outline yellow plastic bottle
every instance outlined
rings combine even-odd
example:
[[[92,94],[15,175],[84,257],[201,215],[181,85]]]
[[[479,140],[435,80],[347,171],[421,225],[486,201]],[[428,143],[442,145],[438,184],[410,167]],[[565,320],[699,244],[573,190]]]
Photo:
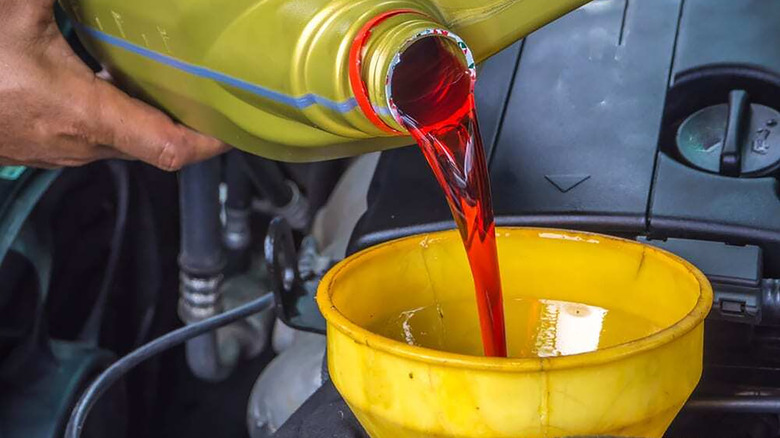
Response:
[[[60,0],[64,8],[70,14],[85,45],[122,82],[181,121],[248,152],[286,161],[310,161],[347,156],[410,143],[389,110],[384,84],[394,58],[414,39],[432,36],[451,39],[478,63],[539,27],[582,4],[588,0],[138,0]],[[364,44],[354,49],[356,39]]]

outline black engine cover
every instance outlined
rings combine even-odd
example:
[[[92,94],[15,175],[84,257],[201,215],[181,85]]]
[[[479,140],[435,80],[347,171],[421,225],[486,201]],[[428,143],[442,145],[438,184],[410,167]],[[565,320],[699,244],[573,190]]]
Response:
[[[727,103],[730,90],[747,90],[752,102],[778,108],[780,103],[780,3],[764,0],[621,0],[602,0],[593,2],[547,26],[487,62],[480,71],[477,90],[479,111],[488,155],[498,224],[573,228],[628,236],[683,237],[762,246],[770,275],[778,274],[777,245],[780,241],[780,202],[777,195],[775,172],[757,177],[733,177],[705,172],[687,164],[676,151],[675,134],[682,119],[707,106]],[[351,247],[353,251],[396,237],[453,226],[446,204],[420,153],[413,147],[383,153],[369,193],[369,209],[355,230]],[[779,127],[769,127],[768,137],[780,136]]]

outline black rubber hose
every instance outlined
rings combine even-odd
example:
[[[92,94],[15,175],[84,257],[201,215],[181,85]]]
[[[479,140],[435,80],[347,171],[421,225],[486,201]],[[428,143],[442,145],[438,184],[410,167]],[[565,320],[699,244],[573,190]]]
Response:
[[[130,192],[130,181],[128,168],[124,161],[108,161],[107,165],[115,181],[117,193],[117,203],[116,220],[110,244],[110,251],[107,261],[106,268],[93,309],[82,329],[79,339],[92,345],[98,345],[105,309],[114,280],[116,270],[121,256],[126,230],[128,216]]]
[[[225,180],[227,187],[227,192],[226,207],[230,209],[239,210],[247,210],[251,208],[252,192],[252,182],[245,171],[243,153],[238,150],[232,150],[226,154],[226,167]]]
[[[81,434],[90,411],[99,398],[115,383],[123,376],[142,362],[156,355],[196,337],[243,319],[267,309],[273,303],[273,294],[268,294],[260,298],[232,310],[199,322],[178,329],[148,343],[112,364],[107,370],[100,374],[84,393],[72,411],[64,437],[69,438],[79,438]]]
[[[196,276],[211,276],[220,274],[225,265],[225,258],[222,250],[220,212],[219,188],[221,177],[221,160],[219,156],[206,161],[188,166],[181,170],[179,177],[181,228],[181,251],[179,261],[181,269],[188,274]]]
[[[281,169],[277,163],[258,156],[246,154],[242,154],[247,174],[258,192],[273,205],[280,208],[288,205],[293,199],[294,193],[288,184],[284,175]]]

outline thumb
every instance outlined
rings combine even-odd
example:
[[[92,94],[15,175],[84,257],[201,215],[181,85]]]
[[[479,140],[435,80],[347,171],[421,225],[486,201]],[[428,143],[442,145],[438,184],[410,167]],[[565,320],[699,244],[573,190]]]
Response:
[[[174,122],[162,112],[136,99],[130,97],[107,82],[96,78],[94,85],[96,103],[100,109],[97,119],[99,133],[97,137],[98,142],[114,148],[122,154],[136,158],[167,171],[175,171],[189,164],[207,159],[226,151],[229,147],[217,139],[201,134]]]

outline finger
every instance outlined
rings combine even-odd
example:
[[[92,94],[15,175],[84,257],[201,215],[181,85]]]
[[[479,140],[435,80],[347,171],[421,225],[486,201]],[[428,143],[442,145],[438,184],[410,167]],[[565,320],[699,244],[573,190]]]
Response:
[[[101,80],[96,80],[94,90],[100,112],[97,118],[98,142],[111,146],[125,155],[139,159],[167,171],[177,170],[186,165],[204,160],[226,151],[229,147],[217,139],[201,134],[173,122],[168,116],[138,100],[131,98],[113,86]]]
[[[87,149],[77,151],[79,152],[64,156],[48,156],[44,159],[31,159],[30,162],[37,163],[42,163],[54,167],[79,167],[96,161],[100,161],[110,159],[121,159],[124,154],[112,148],[105,146],[99,145],[97,146],[91,146]],[[37,165],[33,167],[41,167]]]
[[[135,158],[121,152],[111,147],[100,145],[91,147],[88,153],[80,154],[70,157],[50,157],[45,160],[35,159],[25,164],[31,167],[44,168],[49,169],[65,167],[77,167],[99,161],[115,159],[130,160],[135,160]]]
[[[97,145],[74,145],[67,143],[73,145],[65,148],[59,147],[54,147],[48,148],[41,153],[26,154],[16,153],[12,153],[5,156],[0,156],[0,166],[25,166],[37,168],[51,169],[65,167],[77,167],[97,161],[109,159],[128,159],[127,155],[107,146]]]
[[[19,166],[24,164],[19,161],[11,158],[5,157],[0,157],[0,166]]]
[[[43,169],[48,170],[61,168],[63,166],[60,166],[50,163],[37,160],[21,161],[17,160],[13,160],[5,158],[0,158],[0,166],[22,166],[30,168]]]
[[[126,159],[129,157],[120,151],[111,147],[103,145],[98,145],[93,147],[93,148],[86,157],[81,157],[74,160],[75,164],[65,164],[68,166],[78,166],[98,161],[113,159]]]
[[[0,30],[12,32],[25,29],[29,31],[31,27],[41,32],[45,35],[28,33],[19,37],[17,41],[31,42],[44,36],[48,36],[46,31],[54,21],[53,7],[56,0],[30,0],[26,1],[6,0],[0,0],[0,8],[3,12],[0,16]]]

